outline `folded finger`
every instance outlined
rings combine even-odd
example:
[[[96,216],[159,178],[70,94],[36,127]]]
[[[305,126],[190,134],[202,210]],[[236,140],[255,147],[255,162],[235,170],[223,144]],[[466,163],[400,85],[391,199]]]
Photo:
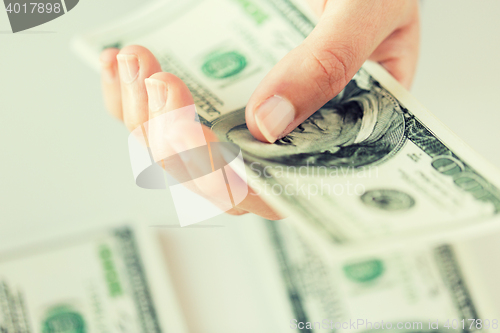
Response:
[[[122,113],[122,105],[121,90],[116,57],[120,51],[116,48],[110,48],[103,51],[100,56],[101,68],[101,83],[105,105],[107,109],[112,115],[121,120],[123,120]]]
[[[176,183],[179,183],[207,199],[220,209],[234,215],[240,215],[248,212],[252,212],[270,219],[276,219],[280,217],[268,205],[249,188],[247,184],[228,164],[234,160],[235,155],[228,158],[226,154],[220,153],[223,148],[213,131],[198,122],[193,99],[189,90],[182,80],[170,73],[156,73],[146,80],[149,105],[149,121],[145,127],[148,134],[149,144],[155,161],[162,163],[166,171],[176,179]]]
[[[144,47],[138,46],[127,46],[121,50],[117,57],[120,80],[122,101],[123,119],[125,124],[131,132],[148,120],[148,100],[144,80],[155,73],[161,71],[160,64],[152,53]]]

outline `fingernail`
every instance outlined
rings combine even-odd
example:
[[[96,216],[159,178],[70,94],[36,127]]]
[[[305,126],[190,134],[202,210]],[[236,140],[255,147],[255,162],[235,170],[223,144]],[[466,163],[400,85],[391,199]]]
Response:
[[[139,73],[139,65],[138,56],[131,54],[117,54],[117,58],[119,66],[119,71],[121,79],[124,83],[132,83],[137,77]]]
[[[162,81],[155,79],[147,78],[149,79],[145,79],[145,83],[148,96],[148,102],[150,111],[156,111],[164,107],[166,103],[167,97],[167,89],[166,84]]]
[[[295,115],[295,111],[293,105],[287,100],[279,96],[275,95],[266,100],[257,110],[255,114],[256,123],[261,132],[270,143],[274,143],[283,132],[294,119]]]

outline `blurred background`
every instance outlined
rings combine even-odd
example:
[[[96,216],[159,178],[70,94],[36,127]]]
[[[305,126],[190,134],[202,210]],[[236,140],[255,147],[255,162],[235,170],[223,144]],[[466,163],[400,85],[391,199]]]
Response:
[[[150,226],[178,223],[168,191],[145,190],[136,186],[131,172],[128,154],[126,129],[105,111],[101,96],[99,75],[87,67],[70,49],[70,40],[74,35],[107,23],[144,5],[147,1],[117,0],[82,0],[77,7],[63,17],[25,32],[11,34],[6,12],[0,9],[0,111],[0,251],[20,247],[45,239],[125,221],[135,221]],[[499,127],[500,114],[497,101],[500,89],[500,42],[498,38],[500,4],[497,0],[471,1],[440,0],[422,2],[422,43],[420,63],[412,91],[416,98],[459,136],[494,165],[500,167]],[[277,318],[280,314],[260,305],[266,303],[266,276],[256,276],[251,262],[244,259],[246,255],[232,235],[235,228],[243,230],[259,219],[252,216],[235,217],[221,216],[203,223],[213,227],[185,229],[158,227],[164,235],[172,278],[190,329],[194,332],[230,332],[238,322],[241,326],[240,332],[278,332]],[[265,330],[259,330],[263,323],[267,325]]]

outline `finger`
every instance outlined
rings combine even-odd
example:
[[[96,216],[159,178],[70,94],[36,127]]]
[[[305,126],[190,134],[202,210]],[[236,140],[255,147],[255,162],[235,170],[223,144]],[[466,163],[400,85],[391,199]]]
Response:
[[[209,197],[222,197],[226,191],[229,192],[235,208],[241,210],[250,212],[270,220],[278,220],[285,217],[280,214],[267,204],[264,197],[259,196],[247,183],[247,182],[238,175],[229,165],[235,159],[224,154],[219,154],[218,148],[215,144],[218,140],[214,132],[206,127],[203,127],[205,137],[211,148],[211,156],[214,166],[220,165],[224,165],[225,178],[227,182],[226,188],[213,186],[208,182],[199,184],[200,189]],[[222,158],[224,160],[217,161]]]
[[[201,146],[205,145],[205,140],[201,126],[195,119],[196,114],[193,97],[184,82],[174,75],[169,73],[160,72],[153,75],[145,80],[148,102],[148,116],[149,120],[145,127],[149,140],[149,144],[155,162],[161,161],[177,153],[171,148],[171,141],[176,140],[178,136],[186,135],[188,134],[179,132],[179,123],[184,122],[191,134],[193,140],[196,140],[196,146]]]
[[[256,196],[244,181],[230,167],[224,167],[224,178],[209,177],[216,172],[215,165],[227,165],[230,161],[217,161],[213,143],[219,142],[215,133],[195,120],[194,102],[191,94],[184,82],[174,75],[169,73],[156,73],[146,80],[146,85],[149,104],[149,113],[150,119],[147,124],[148,138],[155,161],[162,160],[164,168],[182,184],[194,192],[203,196],[221,209],[233,215],[240,215],[249,211],[270,219],[276,219],[280,218],[260,197]],[[248,193],[253,194],[245,197],[241,202],[235,198],[244,196]]]
[[[312,10],[317,16],[318,17],[320,17],[324,10],[327,2],[329,0],[307,0],[309,6]]]
[[[246,122],[251,133],[259,140],[272,143],[290,132],[328,101],[337,95],[346,85],[373,51],[400,23],[400,19],[405,13],[406,1],[394,0],[373,1],[359,0],[337,0],[328,2],[318,25],[300,46],[293,50],[278,63],[262,81],[250,99],[246,109]]]
[[[413,81],[418,61],[420,37],[420,28],[419,7],[418,3],[414,3],[414,15],[411,21],[406,25],[397,30],[386,39],[380,45],[373,53],[369,59],[378,62],[387,70],[404,86],[409,89]]]
[[[188,88],[182,80],[173,74],[164,72],[160,72],[155,74],[154,74],[145,80],[149,101],[149,119],[157,117],[176,110],[183,109],[177,115],[176,121],[182,120],[194,121],[195,114],[194,101],[191,93]],[[186,108],[189,106],[194,106],[190,108]]]
[[[159,162],[171,176],[195,193],[207,197],[206,193],[200,188],[199,183],[205,186],[212,186],[206,182],[200,182],[196,179],[213,172],[207,148],[207,142],[202,125],[195,121],[195,108],[192,96],[187,86],[179,78],[172,74],[162,72],[153,75],[145,81],[148,98],[149,110],[149,120],[145,125],[150,148],[155,162]],[[224,205],[220,195],[210,198],[213,203],[225,210],[232,209],[227,203]],[[204,128],[210,132],[208,128]]]
[[[201,174],[205,174],[208,172],[214,172],[217,165],[223,165],[224,175],[226,182],[225,186],[215,182],[211,179],[205,178],[196,178],[195,184],[205,198],[207,198],[220,207],[222,203],[227,203],[227,195],[229,192],[232,207],[241,210],[250,212],[270,220],[277,220],[284,217],[266,203],[264,198],[256,194],[254,190],[248,186],[247,182],[238,175],[229,165],[233,160],[224,156],[224,154],[218,156],[217,146],[215,144],[218,140],[214,132],[204,126],[203,131],[207,142],[210,148],[210,158],[213,164],[200,154],[190,154],[188,159],[185,163],[193,176],[196,177]],[[188,135],[182,143],[188,146],[193,146],[188,142],[193,136]],[[207,170],[200,170],[202,166],[206,166]],[[222,157],[224,161],[216,161]],[[185,133],[189,133],[187,130],[181,130]],[[192,173],[199,168],[197,173]]]
[[[108,48],[102,52],[100,57],[101,67],[101,82],[104,100],[106,108],[112,115],[121,120],[123,120],[122,115],[122,105],[121,90],[116,57],[120,50],[116,48]]]
[[[227,211],[226,213],[230,215],[237,216],[239,216],[244,215],[249,213],[249,212],[235,208],[232,209]]]
[[[127,46],[121,50],[117,57],[121,88],[123,119],[126,126],[131,131],[138,127],[148,120],[148,100],[144,80],[155,73],[161,71],[160,64],[151,52],[145,48],[140,46]]]

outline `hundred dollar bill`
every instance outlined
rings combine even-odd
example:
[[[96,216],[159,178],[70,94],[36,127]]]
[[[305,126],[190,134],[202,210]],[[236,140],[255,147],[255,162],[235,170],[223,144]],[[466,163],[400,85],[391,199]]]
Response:
[[[123,21],[76,39],[75,46],[82,56],[98,67],[98,54],[106,47],[139,44],[149,48],[158,58],[164,71],[174,73],[185,82],[193,94],[201,122],[214,130],[221,140],[236,143],[244,152],[246,170],[235,170],[241,174],[246,173],[250,186],[274,207],[340,244],[379,241],[446,231],[453,227],[476,224],[500,212],[500,174],[427,111],[383,69],[375,63],[367,62],[343,91],[288,135],[273,144],[265,144],[254,139],[245,125],[244,108],[251,94],[270,69],[287,53],[302,42],[315,26],[315,21],[301,1],[279,0],[188,0],[184,1],[166,1],[152,6]]]
[[[0,333],[56,333],[115,332],[146,333],[185,332],[184,324],[174,299],[174,293],[168,284],[168,278],[163,272],[154,247],[151,239],[141,239],[150,235],[141,234],[140,238],[130,227],[121,227],[110,230],[71,237],[55,242],[32,246],[23,250],[0,254]]]
[[[453,244],[442,244],[434,246],[407,247],[400,251],[380,251],[362,255],[356,254],[336,258],[335,254],[328,256],[321,255],[313,245],[302,237],[291,225],[281,222],[267,222],[267,229],[276,254],[281,271],[283,282],[293,309],[293,316],[286,325],[288,329],[304,332],[375,332],[379,331],[400,332],[492,332],[500,327],[498,315],[490,312],[488,316],[478,310],[477,303],[469,288],[469,281],[464,273],[464,262]],[[481,320],[477,329],[468,319]]]

